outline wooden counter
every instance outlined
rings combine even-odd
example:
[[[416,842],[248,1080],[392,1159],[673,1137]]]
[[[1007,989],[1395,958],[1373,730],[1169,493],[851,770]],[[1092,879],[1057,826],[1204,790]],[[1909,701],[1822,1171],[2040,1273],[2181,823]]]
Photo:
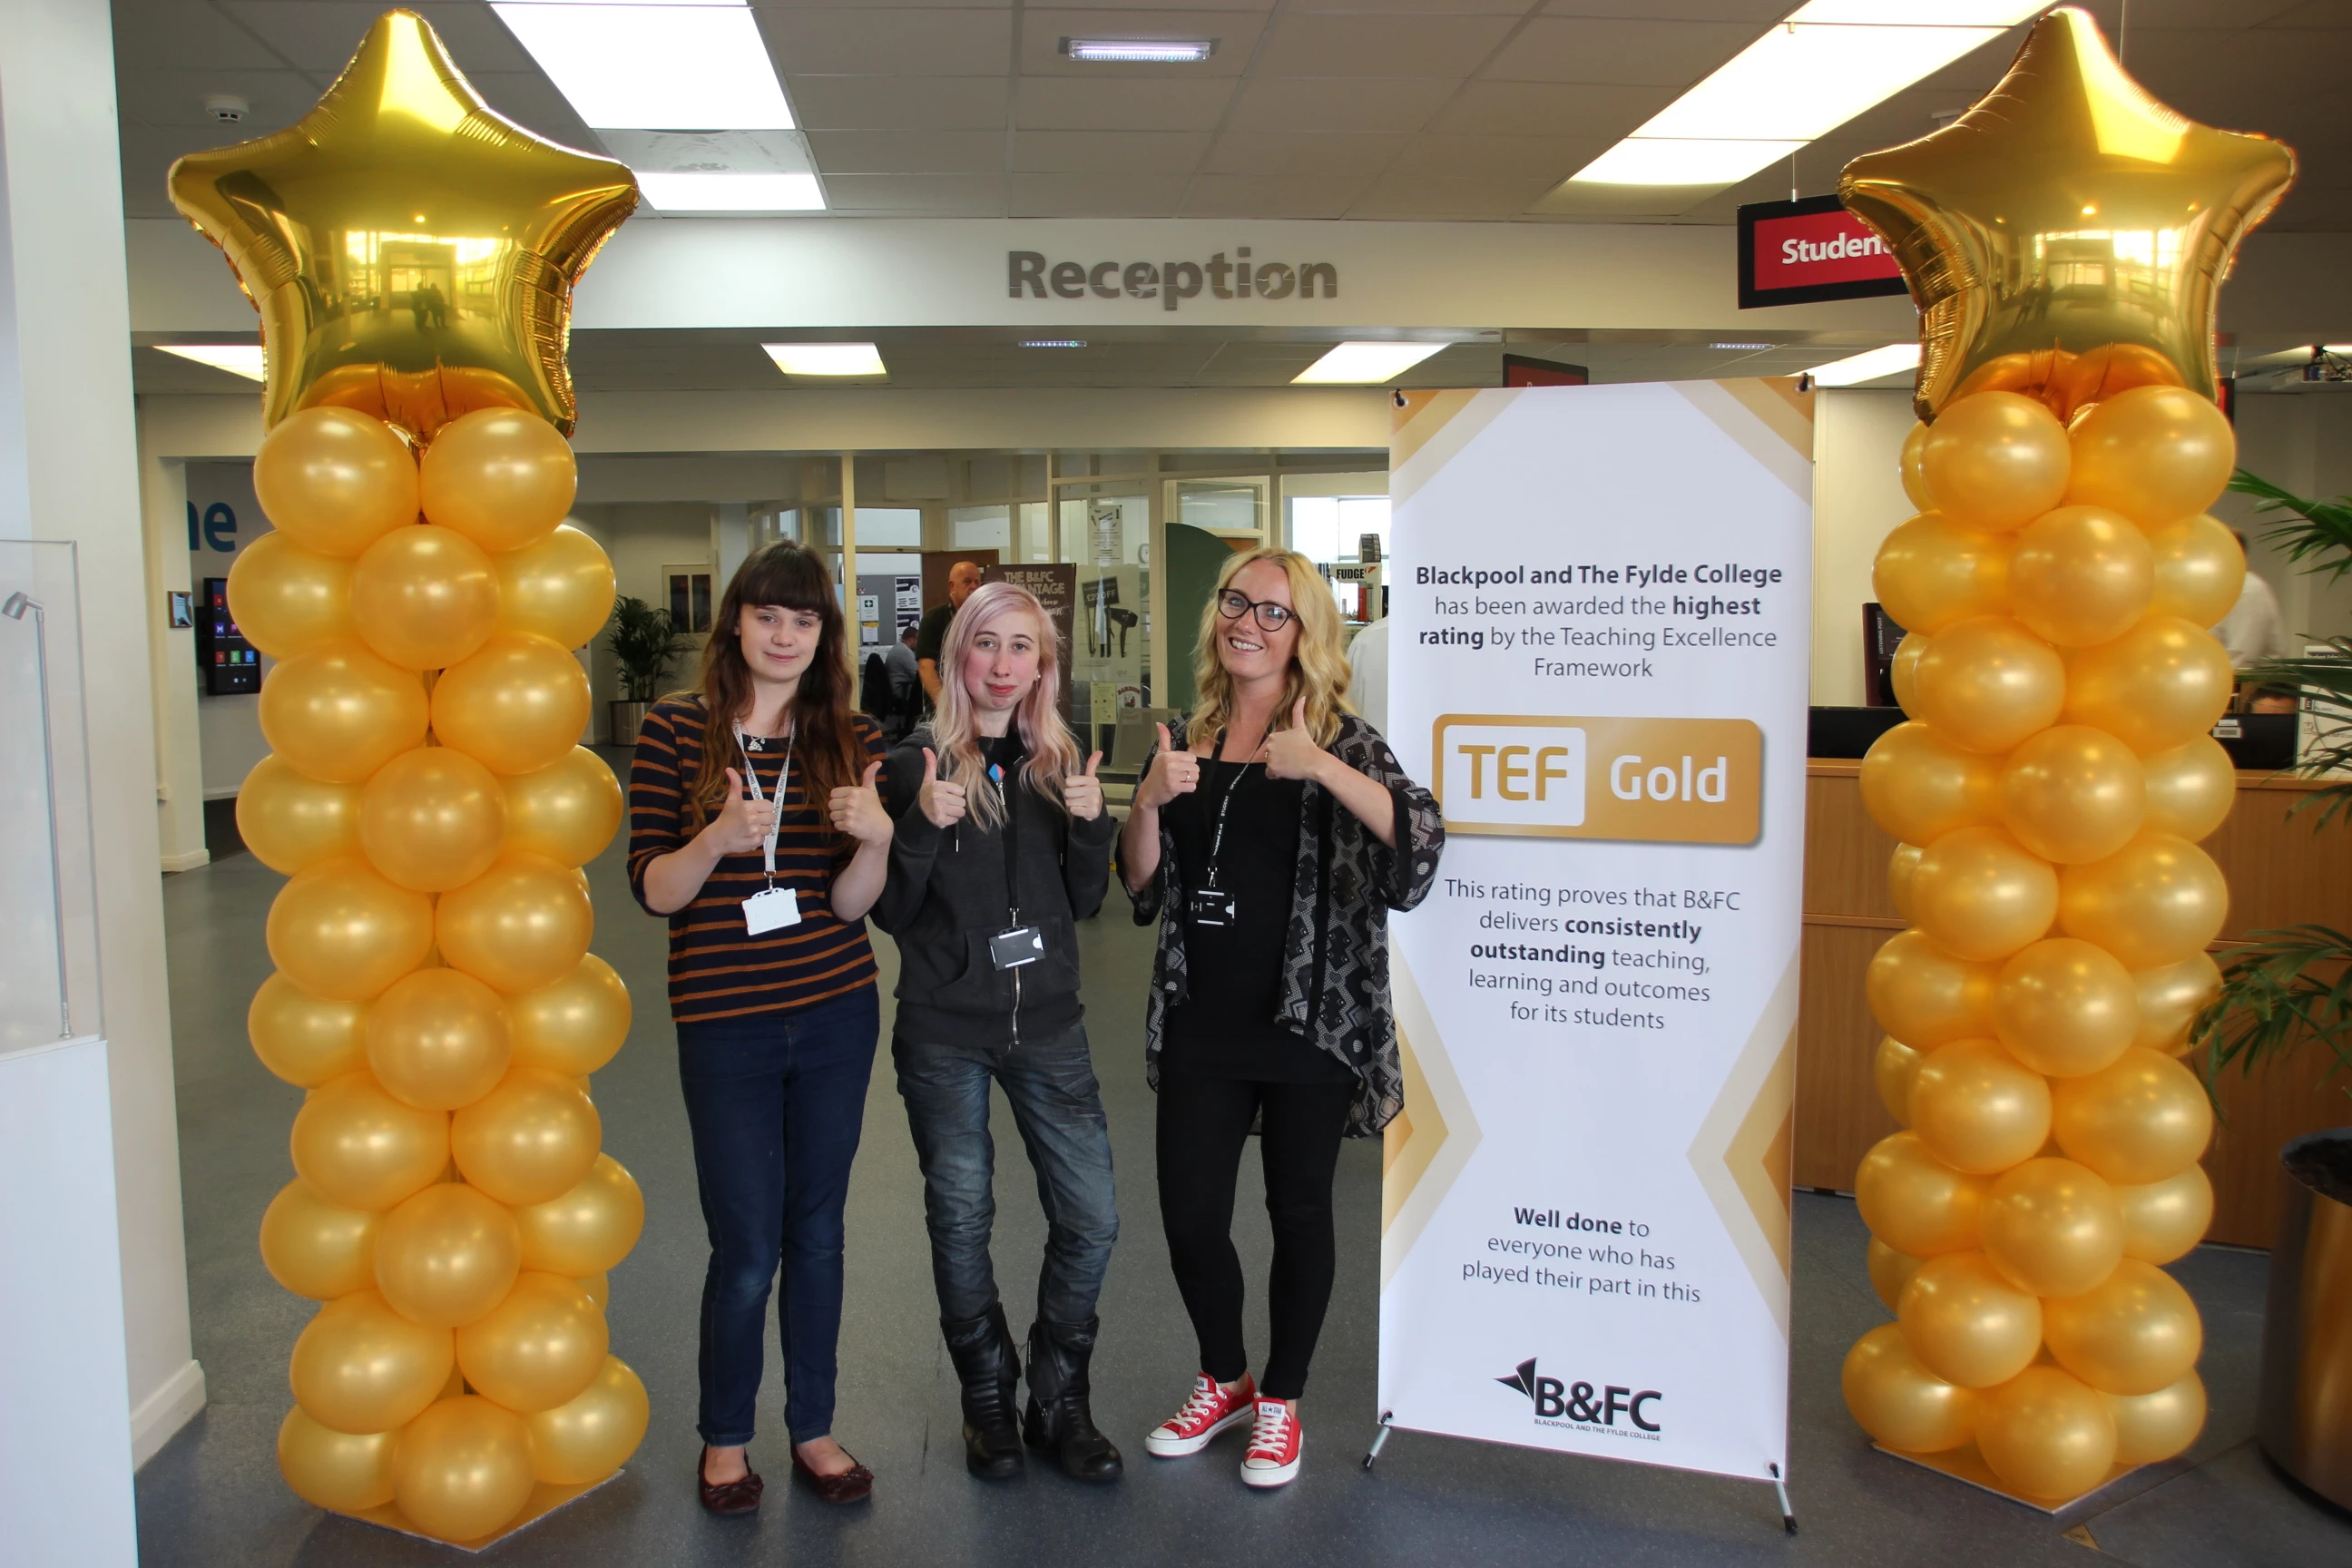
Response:
[[[1858,1160],[1876,1141],[1897,1129],[1873,1087],[1872,1061],[1880,1036],[1864,999],[1864,972],[1879,946],[1903,926],[1885,889],[1885,866],[1895,843],[1870,820],[1860,800],[1857,761],[1810,762],[1801,986],[1794,1142],[1796,1184],[1850,1191]],[[2238,807],[2204,846],[2229,878],[2231,911],[2216,955],[2251,930],[2310,922],[2352,930],[2352,823],[2314,831],[2312,812],[2289,819],[2289,809],[2316,784],[2263,773],[2240,773]],[[2267,1248],[2284,1195],[2276,1152],[2287,1139],[2318,1128],[2352,1123],[2352,1103],[2342,1085],[2319,1082],[2328,1058],[2315,1049],[2263,1069],[2251,1081],[2233,1068],[2218,1088],[2222,1121],[2204,1163],[2217,1192],[2211,1240]]]

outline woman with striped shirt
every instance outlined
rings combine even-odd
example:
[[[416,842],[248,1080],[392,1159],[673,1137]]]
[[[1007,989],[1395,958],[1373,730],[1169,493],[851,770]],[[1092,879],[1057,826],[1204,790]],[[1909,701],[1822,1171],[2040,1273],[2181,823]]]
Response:
[[[669,921],[668,990],[710,1254],[700,1316],[699,1497],[713,1513],[743,1513],[759,1506],[762,1484],[745,1458],[762,1368],[765,1303],[782,1262],[781,1326],[793,1470],[830,1502],[868,1497],[874,1478],[831,1437],[843,1274],[844,1205],[878,1030],[876,966],[862,919],[884,888],[894,827],[873,785],[885,751],[877,724],[851,710],[844,620],[826,566],[806,548],[782,542],[751,555],[730,584],[706,649],[698,689],[663,700],[647,713],[632,765],[630,877],[641,905]]]

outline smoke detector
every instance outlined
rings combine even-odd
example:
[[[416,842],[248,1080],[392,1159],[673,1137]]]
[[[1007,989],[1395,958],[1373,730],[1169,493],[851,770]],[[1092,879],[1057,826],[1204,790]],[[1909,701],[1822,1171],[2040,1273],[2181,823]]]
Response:
[[[240,123],[250,111],[250,105],[247,100],[238,95],[223,93],[211,95],[205,100],[205,107],[207,113],[218,122],[232,125]]]

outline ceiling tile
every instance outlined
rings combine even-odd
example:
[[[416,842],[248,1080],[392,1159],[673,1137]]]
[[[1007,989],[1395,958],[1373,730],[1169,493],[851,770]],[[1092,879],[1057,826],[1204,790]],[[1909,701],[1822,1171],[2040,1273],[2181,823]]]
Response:
[[[483,72],[468,76],[473,86],[495,110],[536,133],[562,144],[595,151],[600,144],[572,106],[543,75],[532,72]]]
[[[1012,29],[1010,11],[848,8],[761,11],[760,24],[780,70],[792,74],[1000,76],[1008,68]]]
[[[1253,66],[1253,75],[1305,77],[1461,78],[1476,68],[1517,24],[1510,17],[1496,16],[1340,16],[1286,13],[1271,32]]]
[[[823,183],[831,209],[845,212],[914,212],[946,215],[994,216],[1004,211],[1005,184],[1002,174],[960,175],[929,174],[825,174]]]
[[[1249,175],[1370,176],[1387,168],[1413,138],[1402,134],[1370,135],[1240,132],[1219,136],[1202,172]]]
[[[786,89],[797,118],[804,128],[847,129],[1003,129],[1006,123],[1007,89],[1003,78],[928,78],[917,76],[840,76],[800,75],[786,77]]]
[[[1471,178],[1511,179],[1524,176],[1555,184],[1573,174],[1612,145],[1610,137],[1553,138],[1425,135],[1415,139],[1392,166],[1399,175],[1441,175]]]
[[[827,176],[868,174],[1001,174],[1005,163],[1005,137],[1002,131],[813,131],[808,138],[818,168]]]
[[[1339,218],[1370,181],[1370,176],[1326,177],[1288,175],[1206,174],[1194,177],[1184,197],[1181,216],[1191,217],[1303,218]]]
[[[1557,17],[1632,19],[1678,22],[1733,22],[1752,24],[1759,29],[1785,16],[1795,8],[1794,0],[1550,0],[1541,8],[1545,16]]]
[[[1621,139],[1674,100],[1677,90],[1670,87],[1483,80],[1466,82],[1429,124],[1429,131],[1454,134],[1602,136]]]
[[[1531,22],[1480,75],[1489,79],[1687,87],[1709,74],[1760,36],[1760,27],[1741,23],[1699,23],[1543,17]]]
[[[293,63],[267,47],[207,4],[160,5],[152,0],[119,0],[113,10],[113,48],[118,68],[163,69],[267,68],[286,67]]]
[[[126,216],[178,216],[168,195],[167,178],[170,166],[178,157],[225,144],[215,127],[152,127],[132,123],[121,128],[122,195]]]
[[[1359,15],[1503,16],[1516,17],[1541,9],[1542,0],[1294,0],[1285,10],[1291,15],[1319,13]]]
[[[1018,172],[1043,174],[1182,174],[1197,166],[1211,140],[1205,132],[1021,132],[1015,133],[1012,167]]]
[[[1015,174],[1010,177],[1009,209],[1013,216],[1172,216],[1181,203],[1189,177],[1182,174]]]
[[[1455,80],[1437,78],[1368,79],[1357,78],[1269,78],[1260,75],[1243,84],[1227,126],[1234,131],[1403,132],[1421,129],[1457,89]]]
[[[1109,80],[1197,79],[1203,77],[1239,77],[1248,66],[1265,20],[1262,11],[1195,8],[1122,8],[1117,9],[1026,9],[1022,18],[1019,68],[1024,74],[1081,77]],[[1214,38],[1217,50],[1205,61],[1181,64],[1121,64],[1072,60],[1059,51],[1064,37],[1172,38]]]
[[[117,72],[118,107],[123,118],[149,125],[203,128],[222,143],[267,134],[300,118],[314,105],[320,92],[310,77],[293,70],[223,69],[207,70],[122,69]],[[205,98],[219,92],[246,97],[251,110],[238,125],[222,124],[205,107]]]
[[[1236,80],[1228,77],[1092,79],[1065,76],[1023,76],[1016,84],[1015,124],[1025,130],[1213,130],[1218,124],[1235,91]]]
[[[1471,178],[1391,174],[1372,184],[1351,206],[1347,216],[1355,218],[1509,218],[1522,214],[1556,182],[1556,177],[1487,177]]]
[[[363,0],[220,0],[223,8],[301,68],[336,74],[347,64],[384,7]],[[432,25],[462,72],[532,69],[532,59],[485,5],[421,3],[410,6]]]

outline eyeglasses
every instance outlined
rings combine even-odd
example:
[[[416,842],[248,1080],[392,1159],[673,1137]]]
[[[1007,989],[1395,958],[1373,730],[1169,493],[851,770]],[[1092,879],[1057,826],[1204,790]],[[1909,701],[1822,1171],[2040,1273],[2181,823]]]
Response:
[[[1252,601],[1240,592],[1229,590],[1218,595],[1219,613],[1226,619],[1235,620],[1254,612],[1256,625],[1268,633],[1278,632],[1295,617],[1295,610],[1275,601]]]

